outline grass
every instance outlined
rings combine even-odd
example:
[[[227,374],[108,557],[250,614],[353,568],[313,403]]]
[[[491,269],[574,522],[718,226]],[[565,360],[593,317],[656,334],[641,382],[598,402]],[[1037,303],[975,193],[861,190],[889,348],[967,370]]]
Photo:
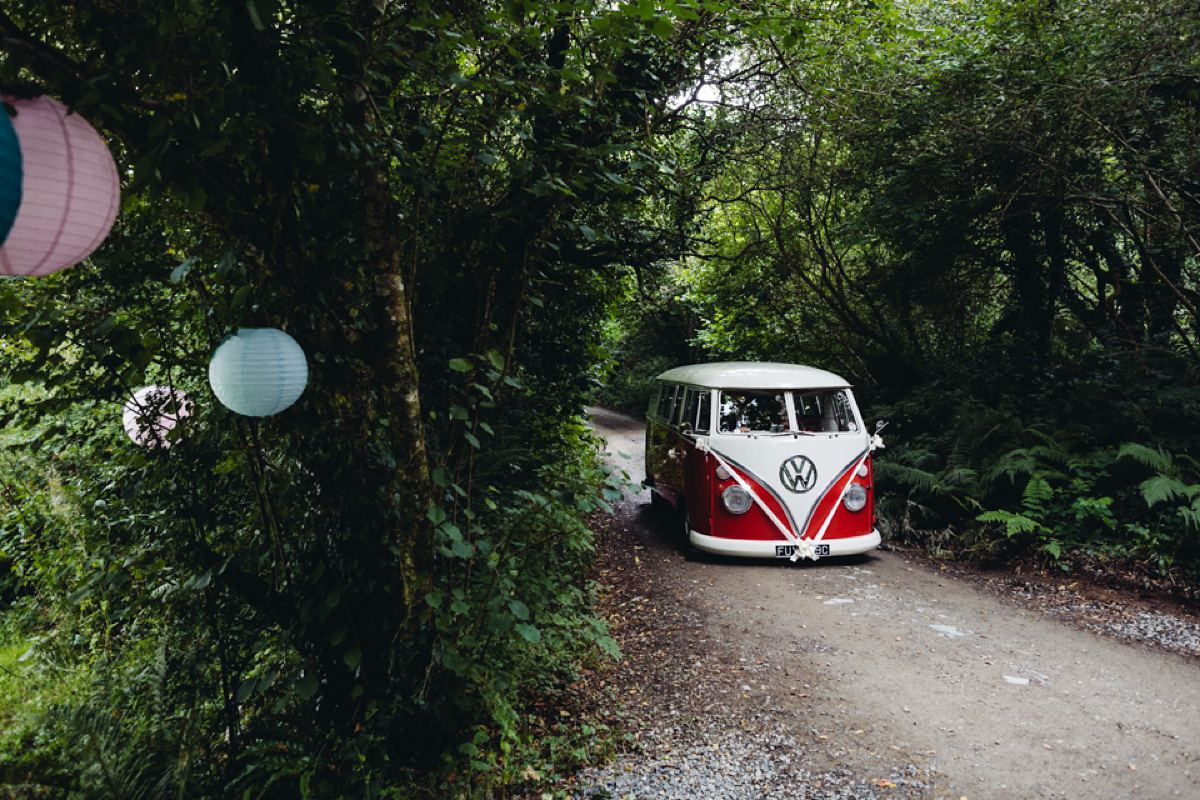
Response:
[[[26,714],[32,699],[29,689],[36,679],[34,675],[34,665],[28,661],[21,661],[21,657],[29,650],[30,643],[22,637],[15,635],[0,625],[0,738],[5,731],[13,730],[15,720]]]
[[[89,679],[84,669],[55,669],[46,665],[34,656],[25,658],[33,643],[33,639],[0,612],[0,759],[21,741],[23,734],[38,724],[38,716],[49,707],[80,696]]]

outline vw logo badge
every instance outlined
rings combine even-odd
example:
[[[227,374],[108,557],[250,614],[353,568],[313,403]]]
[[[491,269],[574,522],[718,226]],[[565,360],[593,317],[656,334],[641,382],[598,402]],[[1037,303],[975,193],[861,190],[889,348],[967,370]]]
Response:
[[[816,485],[817,473],[816,467],[811,459],[801,454],[790,458],[781,465],[779,474],[782,484],[790,491],[796,493],[804,493],[812,489]]]

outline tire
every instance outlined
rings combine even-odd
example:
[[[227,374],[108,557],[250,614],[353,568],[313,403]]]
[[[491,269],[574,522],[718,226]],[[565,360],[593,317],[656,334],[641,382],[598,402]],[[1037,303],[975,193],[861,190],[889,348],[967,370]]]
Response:
[[[651,508],[651,512],[661,517],[667,516],[670,505],[662,495],[657,492],[654,488],[650,488]]]

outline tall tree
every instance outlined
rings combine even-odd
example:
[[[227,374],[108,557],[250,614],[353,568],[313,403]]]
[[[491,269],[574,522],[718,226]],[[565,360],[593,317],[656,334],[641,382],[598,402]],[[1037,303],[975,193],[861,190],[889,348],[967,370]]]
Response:
[[[384,750],[435,751],[488,713],[511,736],[513,679],[544,630],[583,628],[576,562],[555,550],[554,525],[569,527],[579,485],[545,486],[547,463],[576,456],[559,418],[578,411],[603,307],[635,241],[648,261],[673,243],[668,230],[643,210],[648,196],[672,185],[671,150],[660,146],[681,121],[672,100],[703,62],[719,54],[726,23],[717,9],[686,4],[531,3],[241,0],[82,2],[63,9],[43,0],[17,0],[0,9],[0,79],[14,91],[47,91],[68,103],[107,135],[128,179],[119,229],[87,265],[39,283],[4,284],[8,333],[28,342],[9,356],[22,381],[41,381],[44,401],[14,409],[14,418],[33,423],[101,400],[120,401],[142,382],[167,379],[188,389],[199,409],[187,434],[169,451],[120,456],[114,464],[92,461],[114,444],[91,420],[46,430],[83,448],[74,472],[80,495],[106,499],[86,549],[104,568],[70,591],[121,611],[121,631],[157,629],[202,663],[217,664],[190,692],[220,707],[225,787],[246,774],[247,747],[288,714],[346,738],[356,730],[389,734]],[[203,381],[203,364],[221,338],[241,326],[285,328],[310,356],[309,387],[295,409],[260,423],[237,418],[219,408]],[[586,551],[584,540],[558,549]]]
[[[713,238],[722,244],[701,274],[715,298],[730,286],[757,285],[759,306],[740,309],[733,298],[720,308],[724,317],[744,313],[748,325],[714,327],[713,342],[738,348],[763,331],[763,344],[809,357],[822,352],[864,380],[891,383],[985,351],[1002,352],[1029,377],[1075,355],[1083,339],[1155,362],[1196,358],[1193,288],[1196,245],[1194,49],[1188,5],[1178,2],[1081,4],[1031,2],[880,7],[873,14],[782,30],[749,48],[742,70],[742,101],[732,92],[730,169],[716,184]]]

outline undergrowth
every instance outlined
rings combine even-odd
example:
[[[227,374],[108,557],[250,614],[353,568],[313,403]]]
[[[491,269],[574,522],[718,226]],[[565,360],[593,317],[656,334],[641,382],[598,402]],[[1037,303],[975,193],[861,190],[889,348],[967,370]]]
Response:
[[[876,465],[879,511],[886,534],[894,543],[921,548],[932,555],[990,562],[1024,562],[1047,571],[1127,571],[1144,581],[1190,594],[1200,578],[1200,463],[1193,454],[1200,445],[1200,390],[1165,380],[1129,388],[1115,375],[1077,375],[1071,380],[1044,381],[1026,395],[1000,390],[975,374],[970,381],[933,382],[891,404],[874,407],[869,415],[890,420],[888,447]]]

